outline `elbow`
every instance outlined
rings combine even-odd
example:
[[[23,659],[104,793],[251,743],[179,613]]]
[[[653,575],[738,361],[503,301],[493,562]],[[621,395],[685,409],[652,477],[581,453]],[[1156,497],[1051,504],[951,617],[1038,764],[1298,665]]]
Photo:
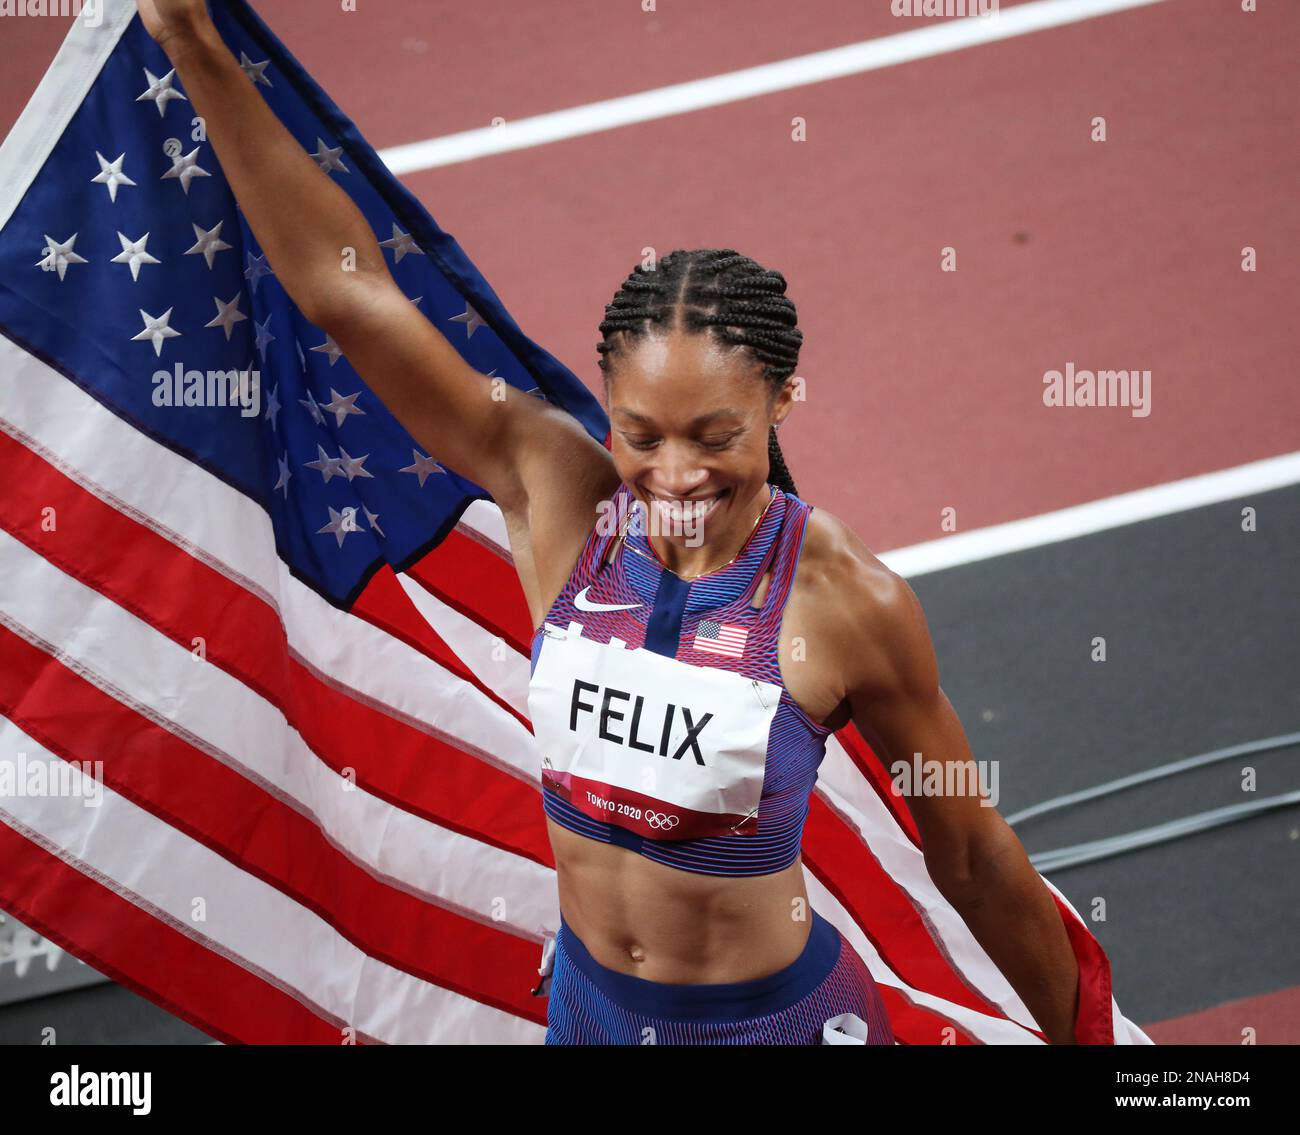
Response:
[[[336,331],[344,330],[350,320],[354,320],[368,297],[374,295],[382,281],[371,273],[358,272],[327,289],[320,289],[303,299],[298,305],[305,319],[309,322],[337,339]]]
[[[1010,863],[1006,856],[1024,855],[1023,847],[1010,828],[1004,826],[1006,830],[972,836],[944,846],[941,850],[924,851],[927,870],[940,893],[955,907],[977,905],[986,892],[990,881],[998,876],[1000,863]]]
[[[936,888],[950,904],[957,906],[975,898],[978,893],[977,873],[974,869],[973,860],[965,848],[959,851],[945,850],[942,854],[926,852],[924,858],[927,871]]]

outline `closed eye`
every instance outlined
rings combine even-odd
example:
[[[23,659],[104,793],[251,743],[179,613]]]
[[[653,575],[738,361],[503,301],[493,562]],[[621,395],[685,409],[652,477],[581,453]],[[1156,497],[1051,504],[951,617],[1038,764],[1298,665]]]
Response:
[[[734,439],[735,434],[719,441],[703,441],[699,443],[706,449],[717,451],[728,448]],[[625,436],[625,440],[629,447],[639,450],[649,450],[658,444],[657,440],[634,440]]]

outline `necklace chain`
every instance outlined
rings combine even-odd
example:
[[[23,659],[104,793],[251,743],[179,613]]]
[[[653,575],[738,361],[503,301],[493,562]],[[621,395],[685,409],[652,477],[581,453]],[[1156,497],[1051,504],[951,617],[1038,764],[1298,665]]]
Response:
[[[743,552],[754,532],[767,514],[776,498],[776,493],[772,491],[766,506],[756,519],[745,539],[736,552],[728,561],[718,567],[687,577],[678,576],[685,582],[692,582],[704,576],[721,571],[730,566]],[[620,540],[622,546],[656,563],[670,571],[657,556],[651,557],[637,548],[628,544],[626,540],[627,531],[632,515],[630,511],[623,522]],[[647,545],[650,537],[646,533]]]

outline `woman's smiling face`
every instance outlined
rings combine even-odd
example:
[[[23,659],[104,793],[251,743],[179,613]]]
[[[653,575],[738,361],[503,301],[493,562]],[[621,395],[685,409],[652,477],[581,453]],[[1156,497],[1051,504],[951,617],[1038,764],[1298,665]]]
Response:
[[[705,571],[713,549],[743,542],[767,500],[769,426],[783,421],[791,408],[793,393],[789,382],[777,395],[748,350],[725,347],[708,334],[673,333],[641,336],[617,355],[605,387],[612,430],[611,447],[616,469],[639,501],[667,547],[707,549],[688,566]]]

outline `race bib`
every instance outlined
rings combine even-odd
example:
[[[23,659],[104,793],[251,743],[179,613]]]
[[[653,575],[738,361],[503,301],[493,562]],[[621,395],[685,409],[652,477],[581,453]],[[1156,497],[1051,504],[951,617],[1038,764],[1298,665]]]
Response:
[[[532,723],[542,758],[542,783],[585,814],[656,840],[755,835],[764,778],[770,729],[778,709],[781,687],[727,670],[689,665],[642,648],[630,649],[618,638],[605,645],[583,637],[576,621],[564,631],[548,623],[527,695]]]

